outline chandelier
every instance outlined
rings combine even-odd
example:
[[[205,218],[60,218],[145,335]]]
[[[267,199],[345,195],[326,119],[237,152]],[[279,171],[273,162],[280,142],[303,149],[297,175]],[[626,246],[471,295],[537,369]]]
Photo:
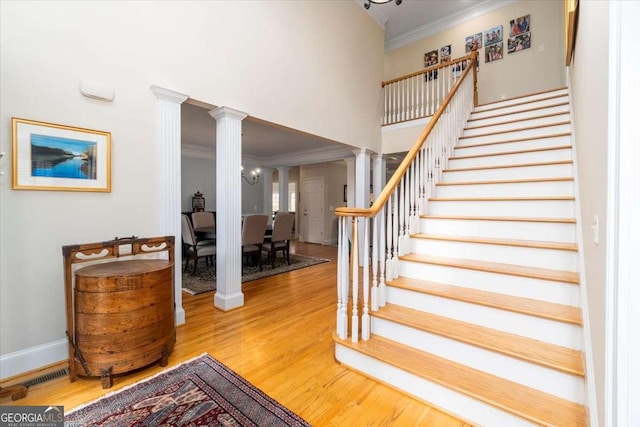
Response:
[[[364,5],[365,9],[369,9],[372,3],[373,4],[381,4],[388,3],[393,0],[365,0]],[[402,0],[395,0],[396,5],[400,5],[402,2]]]
[[[241,166],[241,176],[244,181],[248,184],[250,185],[254,185],[258,183],[260,178],[260,174],[261,170],[258,168],[253,169],[249,174],[249,176],[245,175],[244,168],[245,167]]]

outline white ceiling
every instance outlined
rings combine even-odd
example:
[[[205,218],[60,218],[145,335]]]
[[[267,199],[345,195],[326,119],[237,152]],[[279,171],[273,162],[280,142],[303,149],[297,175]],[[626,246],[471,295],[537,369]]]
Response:
[[[396,5],[394,0],[385,4],[372,4],[367,13],[385,28],[385,50],[389,51],[436,33],[454,25],[514,2],[514,0],[403,0],[401,5]],[[249,117],[243,121],[242,132],[243,163],[247,165],[256,165],[265,167],[292,166],[338,160],[349,156],[352,147],[309,134]],[[185,103],[182,108],[182,149],[185,154],[211,157],[215,151],[215,120],[207,113],[211,106],[201,106]],[[364,0],[354,0],[362,5]]]

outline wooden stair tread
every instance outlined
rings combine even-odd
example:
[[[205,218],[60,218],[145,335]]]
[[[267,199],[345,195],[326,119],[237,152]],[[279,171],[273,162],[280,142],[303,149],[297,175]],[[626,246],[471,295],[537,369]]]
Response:
[[[434,240],[452,241],[461,242],[476,243],[509,246],[559,250],[572,251],[577,251],[577,244],[573,243],[542,241],[506,239],[479,237],[463,236],[441,235],[437,235],[425,233],[416,233],[411,235],[412,238]]]
[[[472,171],[494,169],[500,169],[520,167],[544,166],[555,165],[567,164],[571,164],[574,162],[571,160],[563,160],[559,161],[540,162],[526,163],[512,164],[489,166],[484,166],[461,168],[454,168],[444,169],[443,172],[449,172]]]
[[[396,287],[422,293],[499,309],[572,324],[582,325],[581,308],[528,298],[496,293],[470,288],[438,283],[414,278],[401,276],[385,283],[389,286]]]
[[[334,335],[334,342],[387,363],[430,381],[434,382],[536,423],[546,426],[585,426],[585,411],[582,405],[562,399],[504,379],[439,357],[416,349],[375,336],[366,341],[353,343],[349,340],[341,340]]]
[[[514,197],[508,196],[510,197],[448,197],[444,198],[440,197],[431,197],[427,200],[432,201],[571,201],[575,200],[575,196],[534,196]]]
[[[471,122],[490,119],[512,115],[531,112],[546,109],[564,106],[569,105],[569,102],[561,102],[559,103],[526,109],[521,110],[507,113],[498,114],[487,116],[476,118],[471,118],[466,122]],[[479,111],[475,114],[480,113]]]
[[[572,145],[565,145],[563,146],[545,147],[513,151],[497,152],[480,154],[463,156],[454,156],[449,158],[449,160],[457,160],[488,157],[509,155],[530,153],[548,151],[570,149]]]
[[[532,222],[559,223],[568,223],[575,224],[576,222],[575,218],[543,218],[521,217],[491,217],[471,216],[449,215],[432,215],[424,214],[419,216],[420,218],[431,219],[442,219],[465,220],[475,220],[498,221]]]
[[[570,113],[567,111],[565,112],[559,112],[546,114],[535,116],[530,116],[519,119],[508,120],[506,121],[476,126],[466,127],[465,126],[464,130],[471,130],[484,128],[494,126],[498,126],[502,125],[528,121],[533,120],[546,118],[559,116],[563,115],[567,115]]]
[[[537,178],[523,179],[501,180],[470,181],[446,182],[440,182],[435,185],[438,186],[448,186],[471,185],[498,184],[508,184],[531,183],[551,182],[564,181],[572,181],[575,179],[572,177],[553,177],[551,178]]]
[[[388,303],[377,312],[372,312],[371,316],[382,318],[421,330],[496,352],[573,375],[584,376],[581,352],[576,350],[518,335],[462,321]]]
[[[477,147],[487,146],[501,144],[529,141],[535,140],[569,136],[572,134],[569,132],[562,132],[564,133],[547,134],[547,135],[518,138],[500,141],[486,142],[473,144],[463,145],[456,146],[455,149],[459,149]]]
[[[563,91],[568,89],[568,86],[562,86],[557,88],[547,89],[522,95],[515,96],[498,100],[488,102],[480,104],[476,107],[481,107],[489,105],[501,103],[506,101],[510,101],[518,99],[523,99],[528,98],[534,96],[548,94],[559,91]],[[556,95],[550,95],[551,99],[560,96],[568,96],[568,94],[558,94]],[[532,102],[540,100],[540,99],[529,101]],[[548,99],[547,97],[542,99]]]
[[[411,253],[406,255],[399,256],[399,259],[408,261],[454,267],[516,276],[575,284],[579,284],[579,278],[577,272],[541,268],[502,263],[491,262],[466,259],[453,258]]]
[[[460,136],[459,138],[460,140],[465,139],[488,136],[497,135],[508,133],[524,131],[544,128],[562,125],[567,125],[571,123],[570,121],[563,121],[559,122],[540,125],[523,127],[522,128],[505,130],[499,131],[491,132],[469,136]]]

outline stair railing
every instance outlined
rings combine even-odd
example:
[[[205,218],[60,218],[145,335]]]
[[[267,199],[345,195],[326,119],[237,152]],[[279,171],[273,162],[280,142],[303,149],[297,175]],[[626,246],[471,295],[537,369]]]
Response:
[[[383,108],[381,122],[382,126],[430,116],[434,114],[438,107],[450,92],[452,87],[461,76],[463,70],[470,61],[471,54],[469,55],[390,80],[382,83],[383,93]],[[477,92],[474,91],[474,100],[477,105]]]
[[[358,342],[360,338],[367,341],[370,336],[370,310],[375,311],[386,304],[386,281],[399,277],[398,258],[408,252],[410,234],[418,231],[420,215],[427,212],[427,201],[432,195],[473,107],[477,102],[477,81],[476,70],[477,52],[472,52],[465,60],[468,65],[461,73],[425,128],[372,205],[368,208],[342,207],[335,210],[339,223],[337,275],[337,337],[345,340],[350,334],[352,342]],[[359,241],[361,234],[364,241],[362,246],[367,252],[360,267]],[[371,221],[373,225],[371,245],[369,241]],[[351,300],[351,317],[349,322],[349,300]],[[470,71],[474,78],[468,78]],[[362,280],[358,277],[362,270]]]

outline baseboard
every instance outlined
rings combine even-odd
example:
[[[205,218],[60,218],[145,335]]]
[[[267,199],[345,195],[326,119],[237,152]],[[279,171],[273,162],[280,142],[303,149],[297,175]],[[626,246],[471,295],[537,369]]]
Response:
[[[0,380],[11,377],[68,359],[68,343],[66,339],[61,339],[56,341],[15,352],[6,354],[0,356]]]

